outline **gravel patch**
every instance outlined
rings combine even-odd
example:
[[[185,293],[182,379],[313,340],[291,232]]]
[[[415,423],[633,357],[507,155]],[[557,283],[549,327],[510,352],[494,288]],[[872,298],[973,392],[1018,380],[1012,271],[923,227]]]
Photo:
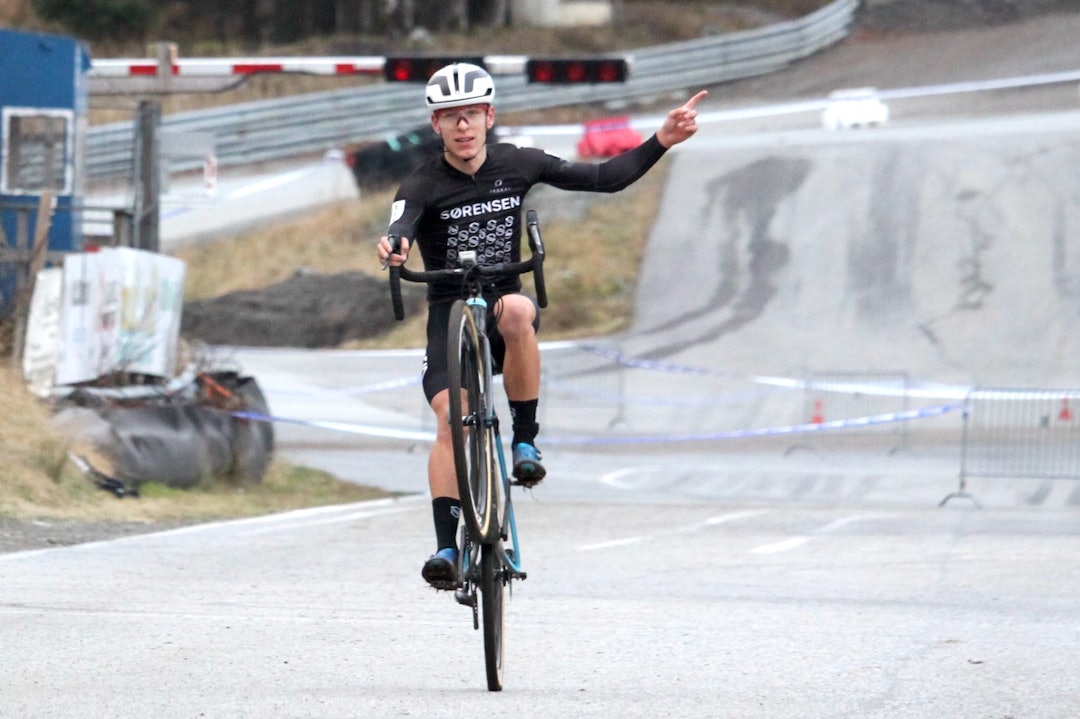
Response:
[[[18,519],[0,516],[0,553],[6,553],[63,547],[161,531],[189,525],[197,522],[172,520],[167,522],[97,521],[46,519]]]

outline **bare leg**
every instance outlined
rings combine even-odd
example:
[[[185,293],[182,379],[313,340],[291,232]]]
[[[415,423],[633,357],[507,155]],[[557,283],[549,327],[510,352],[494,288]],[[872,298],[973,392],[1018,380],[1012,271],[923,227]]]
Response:
[[[506,346],[503,368],[505,390],[510,404],[513,423],[513,434],[511,441],[514,456],[512,474],[523,486],[533,486],[546,475],[534,442],[538,429],[535,418],[540,385],[541,360],[536,333],[533,324],[537,310],[532,300],[520,294],[503,296],[497,309],[498,327]]]
[[[503,375],[505,391],[509,400],[531,400],[539,397],[541,362],[537,336],[533,326],[536,309],[532,301],[523,295],[509,295],[500,299],[496,309],[499,331],[505,341],[506,352],[503,364]]]
[[[454,462],[452,443],[448,419],[449,405],[449,392],[443,389],[432,398],[431,405],[436,417],[436,439],[429,456],[428,467],[429,488],[432,498],[445,497],[459,498]]]

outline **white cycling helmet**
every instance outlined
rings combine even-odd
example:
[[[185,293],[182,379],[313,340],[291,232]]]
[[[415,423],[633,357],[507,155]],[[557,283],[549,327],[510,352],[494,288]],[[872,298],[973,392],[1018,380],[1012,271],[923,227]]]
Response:
[[[452,108],[476,104],[493,104],[495,90],[493,81],[490,75],[484,68],[468,63],[456,63],[441,68],[432,75],[426,86],[426,105],[434,111],[445,108]]]

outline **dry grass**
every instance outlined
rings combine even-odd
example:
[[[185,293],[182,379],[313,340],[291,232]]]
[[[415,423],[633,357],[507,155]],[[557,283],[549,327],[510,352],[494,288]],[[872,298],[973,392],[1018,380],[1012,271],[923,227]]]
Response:
[[[388,496],[386,491],[342,481],[324,472],[296,466],[281,460],[275,460],[259,485],[239,486],[224,481],[192,490],[173,489],[157,484],[144,485],[138,500],[117,500],[101,491],[96,492],[103,497],[81,507],[78,517],[114,521],[203,521],[261,515],[301,508],[361,501]]]
[[[0,417],[5,418],[3,431],[0,435],[0,457],[4,457],[4,472],[0,476],[0,515],[25,519],[74,519],[86,521],[121,521],[128,522],[195,521],[256,515],[297,508],[364,500],[386,495],[381,491],[340,481],[324,473],[297,467],[275,460],[260,485],[243,487],[224,482],[192,490],[175,490],[153,484],[144,485],[141,499],[119,499],[95,486],[68,458],[68,440],[51,427],[49,408],[25,389],[18,371],[7,364],[0,368]]]
[[[177,251],[175,255],[189,264],[185,292],[187,299],[211,297],[235,291],[263,287],[286,279],[300,267],[323,273],[357,270],[373,273],[379,269],[373,248],[376,240],[386,229],[393,191],[368,195],[362,202],[341,202],[332,204],[299,218],[288,220],[209,244],[190,246]]]
[[[4,457],[4,470],[0,478],[0,514],[17,514],[37,507],[58,509],[68,501],[71,491],[73,476],[66,464],[66,445],[64,439],[49,426],[50,411],[25,389],[19,372],[10,365],[0,366],[0,416],[5,418],[4,429],[0,436],[0,457]]]

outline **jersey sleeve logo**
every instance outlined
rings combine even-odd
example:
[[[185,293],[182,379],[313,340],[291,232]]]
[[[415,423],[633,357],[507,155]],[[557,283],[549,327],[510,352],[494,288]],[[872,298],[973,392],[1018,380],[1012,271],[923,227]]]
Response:
[[[392,224],[398,220],[404,215],[406,202],[405,200],[397,200],[392,203],[390,222]]]

